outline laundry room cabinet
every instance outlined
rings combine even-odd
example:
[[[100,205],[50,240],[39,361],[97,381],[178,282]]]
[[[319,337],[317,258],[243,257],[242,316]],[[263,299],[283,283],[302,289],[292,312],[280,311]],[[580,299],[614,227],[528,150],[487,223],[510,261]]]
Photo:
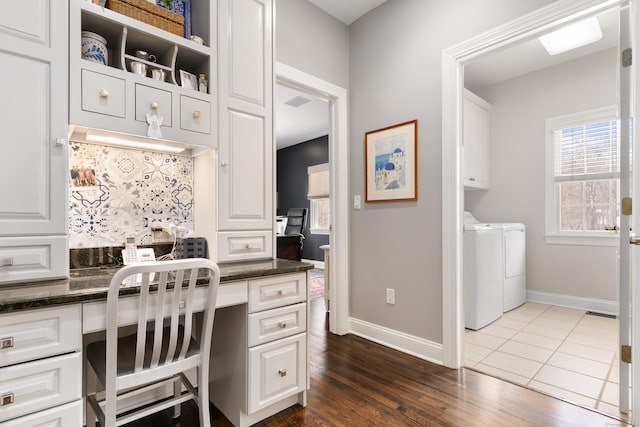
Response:
[[[273,209],[274,186],[273,167],[274,146],[273,141],[273,43],[274,17],[272,0],[218,0],[219,74],[219,112],[218,193],[218,261],[222,262],[273,257],[274,244],[273,239],[274,214]]]
[[[464,88],[463,109],[463,168],[464,174],[463,178],[465,190],[489,189],[489,154],[490,132],[490,112],[491,106],[489,103],[468,90]]]
[[[68,274],[67,235],[67,206],[68,68],[68,3],[51,0],[24,0],[11,3],[0,16],[0,61],[2,68],[0,91],[3,100],[0,108],[3,155],[0,159],[0,178],[3,184],[3,196],[0,200],[0,282],[12,282],[63,277]]]

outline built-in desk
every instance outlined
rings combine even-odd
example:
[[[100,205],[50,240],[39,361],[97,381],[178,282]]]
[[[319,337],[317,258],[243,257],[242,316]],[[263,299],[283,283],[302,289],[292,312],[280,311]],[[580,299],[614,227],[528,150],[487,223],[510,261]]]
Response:
[[[313,265],[285,260],[270,260],[220,265],[221,277],[214,328],[211,374],[211,400],[235,425],[249,426],[296,403],[305,404],[309,381],[306,327],[309,315],[308,296],[308,272]],[[0,287],[0,393],[4,403],[0,407],[0,424],[11,419],[11,426],[26,426],[53,421],[61,425],[82,425],[82,411],[83,333],[85,343],[105,328],[107,288],[115,269],[92,269],[72,270],[70,280],[27,283]],[[133,309],[138,292],[136,287],[121,288],[120,324],[134,323],[138,318]],[[203,300],[196,295],[203,291],[196,288],[195,304],[204,309]],[[284,376],[277,374],[278,370],[289,373]],[[273,376],[269,369],[277,369]]]

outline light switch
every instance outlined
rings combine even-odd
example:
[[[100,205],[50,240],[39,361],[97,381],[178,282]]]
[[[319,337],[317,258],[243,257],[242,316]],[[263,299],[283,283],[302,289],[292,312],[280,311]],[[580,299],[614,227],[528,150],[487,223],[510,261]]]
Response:
[[[358,210],[361,209],[361,196],[359,195],[354,195],[353,202],[353,208]]]

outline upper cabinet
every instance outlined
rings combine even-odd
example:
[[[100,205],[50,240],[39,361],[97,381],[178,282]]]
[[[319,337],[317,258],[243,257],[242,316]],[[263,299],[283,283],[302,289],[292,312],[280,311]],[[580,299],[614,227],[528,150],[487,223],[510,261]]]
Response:
[[[71,0],[69,37],[70,67],[70,122],[77,137],[91,141],[91,128],[177,142],[198,151],[216,146],[216,97],[215,88],[217,64],[216,51],[216,4],[207,0],[193,0],[188,3],[191,9],[191,19],[183,25],[159,17],[146,23],[134,18],[133,8],[146,16],[156,16],[144,11],[150,8],[155,12],[166,13],[164,9],[150,4],[145,0],[107,1],[107,9],[86,0]],[[185,24],[195,40],[184,38]]]
[[[219,59],[220,63],[218,81],[219,93],[218,220],[218,261],[229,261],[260,258],[271,258],[273,254],[273,210],[274,187],[273,168],[273,108],[272,104],[274,77],[273,72],[273,4],[271,0],[219,0]]]
[[[3,183],[3,196],[0,200],[0,282],[8,282],[65,277],[68,272],[67,237],[67,202],[68,70],[68,13],[66,3],[53,0],[24,0],[14,3],[0,15],[0,62],[2,66],[0,117],[4,154],[0,159],[0,176]]]
[[[489,151],[490,129],[489,121],[491,105],[481,98],[464,88],[463,111],[463,134],[464,186],[466,190],[489,189]]]

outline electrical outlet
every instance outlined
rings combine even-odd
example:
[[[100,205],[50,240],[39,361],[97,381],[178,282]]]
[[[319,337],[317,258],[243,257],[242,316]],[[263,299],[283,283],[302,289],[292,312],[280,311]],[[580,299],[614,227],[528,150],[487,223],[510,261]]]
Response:
[[[395,289],[391,288],[386,288],[386,303],[389,304],[395,304]]]

